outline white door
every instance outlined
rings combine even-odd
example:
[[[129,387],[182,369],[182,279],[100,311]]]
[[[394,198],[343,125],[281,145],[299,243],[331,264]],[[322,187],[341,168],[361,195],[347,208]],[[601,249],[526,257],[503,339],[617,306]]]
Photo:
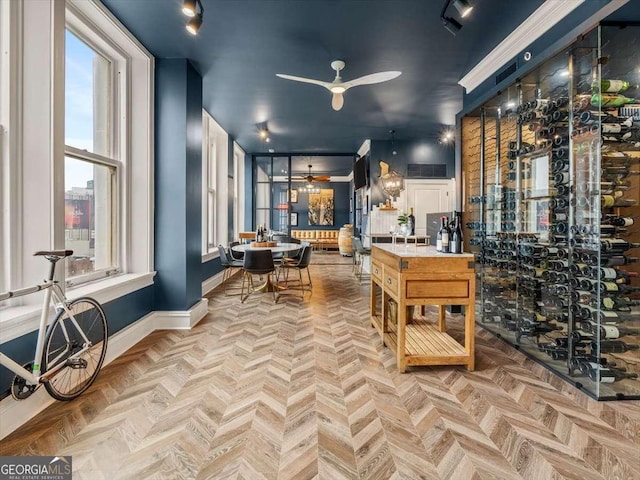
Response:
[[[455,207],[455,179],[423,180],[409,180],[405,179],[404,203],[404,211],[408,212],[410,207],[414,209],[414,215],[416,219],[416,235],[426,235],[426,213],[451,212]]]

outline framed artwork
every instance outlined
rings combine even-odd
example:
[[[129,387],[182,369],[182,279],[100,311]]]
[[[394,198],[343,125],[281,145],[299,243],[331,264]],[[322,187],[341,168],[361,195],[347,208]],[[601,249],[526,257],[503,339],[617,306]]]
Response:
[[[333,189],[321,189],[319,193],[309,194],[308,220],[310,225],[334,225],[334,193]]]
[[[293,226],[298,226],[298,214],[297,212],[293,212],[291,213],[290,214],[290,225]]]
[[[290,202],[293,203],[297,203],[298,201],[298,190],[296,189],[291,189],[290,192]]]

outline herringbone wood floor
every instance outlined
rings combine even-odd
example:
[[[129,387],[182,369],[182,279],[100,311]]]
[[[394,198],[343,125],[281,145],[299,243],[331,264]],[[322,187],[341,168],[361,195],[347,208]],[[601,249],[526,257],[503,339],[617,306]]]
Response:
[[[74,479],[329,479],[607,479],[640,479],[640,402],[597,403],[482,330],[477,331],[477,371],[471,373],[458,367],[418,368],[399,375],[390,351],[383,347],[368,318],[368,282],[359,283],[350,274],[350,265],[319,265],[312,267],[313,295],[304,299],[283,298],[275,305],[269,295],[254,295],[245,303],[216,291],[210,296],[210,314],[191,331],[165,331],[153,333],[104,370],[93,388],[72,403],[58,403],[1,443],[1,455],[50,454],[73,455]]]

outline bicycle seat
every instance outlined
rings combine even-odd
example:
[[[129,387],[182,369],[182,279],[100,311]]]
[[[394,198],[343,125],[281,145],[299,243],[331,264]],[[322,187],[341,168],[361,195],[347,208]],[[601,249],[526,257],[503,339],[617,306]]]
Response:
[[[56,257],[63,258],[69,256],[73,254],[73,250],[56,250],[54,251],[38,251],[33,255],[35,256]]]

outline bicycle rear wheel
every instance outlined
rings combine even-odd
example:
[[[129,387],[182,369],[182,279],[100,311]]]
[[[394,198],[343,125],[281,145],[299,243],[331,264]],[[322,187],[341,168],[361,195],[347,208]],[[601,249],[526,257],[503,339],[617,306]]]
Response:
[[[58,367],[60,369],[44,383],[47,392],[54,398],[61,401],[72,400],[84,392],[95,380],[103,363],[107,347],[108,334],[106,317],[100,304],[94,299],[87,297],[83,297],[73,300],[67,308],[90,343],[88,348],[84,352],[78,353],[87,346],[84,338],[65,310],[60,311],[55,319],[48,329],[46,337],[42,365],[43,374]]]

